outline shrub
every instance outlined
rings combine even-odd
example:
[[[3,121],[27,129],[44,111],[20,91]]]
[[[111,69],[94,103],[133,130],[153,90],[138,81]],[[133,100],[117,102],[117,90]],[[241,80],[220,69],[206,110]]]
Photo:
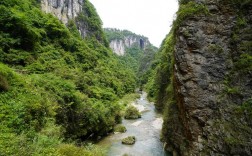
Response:
[[[86,145],[87,146],[82,146],[78,147],[73,144],[62,144],[58,146],[58,151],[59,155],[66,156],[105,156],[105,150],[94,145],[90,144]]]
[[[239,59],[239,60],[235,62],[235,70],[243,73],[247,73],[251,71],[252,71],[252,56],[249,54],[245,54],[247,53],[243,54],[242,54]]]
[[[123,139],[122,140],[122,144],[131,145],[133,145],[134,144],[136,140],[135,136],[129,136]]]
[[[102,34],[101,22],[94,9],[91,3],[86,3],[88,8],[83,9],[86,21],[80,22],[87,22],[88,29],[91,37],[84,40],[80,37],[73,21],[69,23],[69,29],[56,18],[50,14],[43,13],[40,9],[33,5],[38,0],[0,0],[0,61],[11,66],[0,64],[0,122],[0,155],[61,155],[56,152],[64,153],[65,149],[61,149],[63,145],[71,150],[81,151],[82,155],[85,155],[85,151],[91,151],[86,155],[91,155],[92,152],[97,150],[88,145],[88,149],[76,147],[72,144],[61,144],[62,139],[84,139],[91,134],[100,135],[112,130],[113,126],[120,121],[121,115],[120,111],[121,107],[117,102],[118,98],[125,94],[135,90],[136,79],[132,71],[120,63],[108,48],[100,43],[106,44],[106,40]],[[48,124],[47,118],[53,118],[58,126],[54,124]],[[65,138],[61,138],[59,133],[59,126]],[[99,155],[99,149],[98,151],[94,155]]]
[[[126,109],[124,117],[126,118],[124,119],[134,119],[141,118],[141,115],[137,108],[133,106],[128,106]]]
[[[127,130],[125,126],[120,124],[121,125],[116,125],[114,128],[114,132],[118,132],[125,133]]]
[[[124,105],[122,106],[127,106],[128,105],[135,100],[141,97],[140,96],[140,95],[136,93],[130,93],[132,94],[127,94],[119,100],[119,104]]]
[[[202,4],[199,4],[195,2],[191,1],[187,3],[182,3],[180,6],[179,11],[177,13],[177,18],[174,22],[173,24],[173,28],[176,32],[176,30],[185,19],[189,17],[192,17],[199,14],[205,15],[209,14],[209,12],[207,8],[207,7]]]

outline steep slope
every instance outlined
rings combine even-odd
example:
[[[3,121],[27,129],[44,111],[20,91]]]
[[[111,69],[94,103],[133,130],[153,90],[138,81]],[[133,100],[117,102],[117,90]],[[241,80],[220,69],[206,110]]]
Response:
[[[113,28],[106,28],[104,29],[107,37],[108,38],[110,47],[113,51],[115,53],[118,55],[124,55],[129,48],[135,47],[141,50],[143,50],[147,47],[152,45],[150,43],[148,39],[148,38],[141,35],[138,35],[134,33],[127,30],[120,30]]]
[[[40,5],[41,3],[41,8],[44,12],[53,14],[55,16],[60,20],[66,25],[71,24],[71,21],[75,23],[80,34],[81,34],[82,38],[92,38],[92,37],[96,38],[96,39],[107,47],[108,47],[108,43],[106,39],[103,31],[101,26],[102,22],[95,9],[93,5],[87,0],[41,0]]]
[[[67,27],[51,14],[47,14],[41,11],[39,1],[23,0],[0,0],[0,123],[0,155],[70,155],[101,155],[105,153],[90,146],[87,148],[82,148],[70,143],[78,140],[79,144],[83,141],[91,136],[97,137],[105,134],[112,129],[115,124],[119,122],[121,117],[120,110],[120,106],[117,101],[121,97],[126,93],[133,92],[136,86],[136,80],[133,72],[129,70],[119,62],[117,57],[106,47],[106,43],[96,36],[102,28],[100,23],[96,21],[98,18],[93,7],[83,7],[90,4],[87,0],[83,5],[82,11],[88,14],[92,11],[92,16],[88,16],[85,22],[89,24],[90,36],[83,39],[79,32],[75,23],[76,19],[68,20]],[[94,149],[93,154],[87,149]]]
[[[252,55],[251,50],[252,4],[252,0],[244,0],[238,1],[234,0],[228,1],[191,0],[189,1],[181,0],[177,18],[173,25],[173,29],[164,42],[161,52],[162,57],[160,62],[156,69],[157,74],[152,85],[155,89],[154,94],[157,105],[164,109],[163,139],[166,145],[167,149],[177,155],[252,155],[252,142],[251,144],[252,128],[251,117],[252,105]]]
[[[149,71],[151,63],[152,59],[153,60],[157,50],[157,48],[150,43],[147,37],[141,35],[137,35],[134,33],[127,30],[120,30],[112,28],[105,28],[105,33],[109,41],[110,45],[110,47],[117,56],[121,63],[129,69],[133,71],[138,79],[138,80],[140,87],[147,82],[147,79],[150,73]]]

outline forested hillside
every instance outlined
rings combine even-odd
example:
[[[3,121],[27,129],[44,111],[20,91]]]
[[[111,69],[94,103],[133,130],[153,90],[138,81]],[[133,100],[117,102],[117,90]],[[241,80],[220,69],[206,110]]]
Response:
[[[150,43],[147,37],[140,35],[138,35],[130,31],[126,30],[121,30],[113,28],[105,28],[105,33],[108,39],[110,46],[114,53],[116,53],[120,63],[132,70],[135,74],[139,83],[137,84],[141,86],[147,83],[148,78],[150,75],[151,62],[154,60],[156,53],[158,49]]]
[[[120,63],[117,57],[108,49],[107,40],[102,33],[101,22],[92,5],[86,0],[83,5],[87,4],[84,9],[81,16],[68,22],[66,26],[51,14],[47,14],[41,11],[39,2],[35,0],[0,0],[0,123],[0,155],[26,155],[92,155],[102,155],[102,151],[90,145],[85,148],[77,147],[75,144],[77,140],[82,141],[90,137],[102,136],[112,129],[115,124],[119,122],[121,117],[118,99],[127,93],[134,92],[136,85],[136,77],[132,70]],[[75,20],[83,20],[88,23],[89,36],[82,38],[77,28]]]
[[[0,0],[0,156],[97,156],[106,154],[105,150],[88,142],[98,140],[112,132],[116,124],[121,123],[122,109],[139,94],[131,94],[138,88],[143,89],[148,92],[148,98],[154,101],[157,109],[162,111],[164,121],[156,113],[151,104],[146,98],[145,93],[132,105],[142,109],[140,114],[136,107],[130,106],[143,120],[128,123],[141,132],[142,128],[147,131],[146,136],[150,139],[157,136],[161,123],[163,122],[161,139],[164,143],[164,148],[175,156],[208,155],[225,155],[248,156],[252,155],[252,20],[252,0],[178,0],[179,8],[170,32],[163,41],[159,49],[153,46],[146,37],[129,31],[110,28],[103,29],[101,20],[92,4],[87,0]],[[164,153],[162,144],[157,141],[156,151]],[[149,126],[157,131],[152,135],[148,130]],[[126,128],[122,125],[116,125],[121,129],[125,132]],[[138,141],[138,136],[131,136],[134,141]],[[125,102],[118,102],[121,97]]]

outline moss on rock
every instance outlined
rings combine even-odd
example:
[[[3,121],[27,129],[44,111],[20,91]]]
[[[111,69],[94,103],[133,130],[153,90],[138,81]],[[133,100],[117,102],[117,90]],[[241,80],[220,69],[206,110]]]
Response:
[[[116,132],[125,133],[127,130],[125,126],[120,124],[118,126],[117,124],[114,128],[114,132]]]
[[[136,119],[141,118],[141,115],[137,108],[133,106],[129,106],[128,108],[127,106],[124,117],[126,119]]]
[[[129,136],[123,139],[122,140],[122,144],[131,145],[133,145],[134,144],[136,140],[135,136]]]

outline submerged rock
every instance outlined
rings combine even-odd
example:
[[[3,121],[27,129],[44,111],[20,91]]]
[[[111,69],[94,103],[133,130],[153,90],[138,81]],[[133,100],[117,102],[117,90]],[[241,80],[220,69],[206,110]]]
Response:
[[[122,144],[131,145],[133,145],[134,144],[136,140],[135,136],[129,136],[123,139],[122,140]]]

